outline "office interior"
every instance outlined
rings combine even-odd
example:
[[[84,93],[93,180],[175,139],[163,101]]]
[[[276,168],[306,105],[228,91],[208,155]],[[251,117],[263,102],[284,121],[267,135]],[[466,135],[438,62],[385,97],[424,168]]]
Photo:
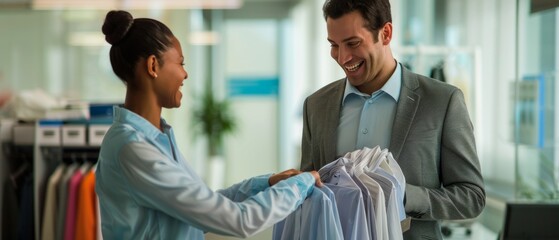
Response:
[[[182,88],[183,96],[181,108],[164,110],[163,115],[173,126],[181,151],[200,175],[215,189],[233,184],[249,177],[299,167],[302,124],[302,104],[306,96],[328,83],[344,77],[344,73],[330,55],[325,24],[321,10],[323,0],[302,0],[122,1],[116,0],[86,1],[25,0],[1,0],[0,5],[0,93],[18,101],[20,107],[45,106],[52,102],[71,103],[73,109],[52,110],[49,115],[31,115],[16,135],[13,130],[22,122],[13,118],[15,109],[1,108],[0,134],[5,154],[5,143],[22,142],[29,149],[36,176],[45,179],[46,171],[37,170],[49,166],[53,153],[65,155],[66,147],[87,146],[88,151],[98,147],[98,138],[90,130],[103,130],[108,124],[102,116],[97,129],[78,128],[76,139],[63,140],[65,132],[56,130],[56,142],[41,141],[41,129],[69,129],[77,122],[64,121],[53,124],[51,120],[66,116],[92,116],[91,106],[108,106],[123,102],[125,87],[112,71],[108,55],[110,47],[105,41],[100,29],[106,12],[111,9],[128,9],[134,16],[155,18],[168,25],[182,44],[188,78]],[[475,132],[477,148],[487,192],[486,208],[478,218],[461,221],[444,221],[447,239],[495,239],[503,229],[508,202],[559,203],[559,153],[558,149],[559,119],[556,70],[559,66],[559,1],[527,0],[391,0],[394,31],[391,46],[396,60],[416,72],[439,79],[460,88],[464,93]],[[225,136],[220,155],[208,156],[209,145],[204,137],[193,133],[197,123],[192,112],[201,105],[201,97],[207,89],[217,98],[227,102],[236,126],[233,132]],[[0,161],[0,186],[5,186],[10,176],[6,161]],[[267,230],[249,239],[271,239],[271,230]],[[40,222],[35,211],[35,238],[40,239]],[[208,234],[206,239],[235,239]],[[0,203],[7,196],[0,190]],[[37,210],[41,202],[34,202]]]

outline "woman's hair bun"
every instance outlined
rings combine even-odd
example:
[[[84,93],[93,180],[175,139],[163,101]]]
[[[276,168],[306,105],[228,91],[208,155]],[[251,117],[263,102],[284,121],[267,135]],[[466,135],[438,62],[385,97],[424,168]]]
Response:
[[[132,16],[129,12],[120,10],[118,11],[113,10],[107,13],[104,23],[102,27],[102,31],[105,36],[105,40],[112,45],[116,44],[124,38],[128,32],[132,25],[134,20]]]

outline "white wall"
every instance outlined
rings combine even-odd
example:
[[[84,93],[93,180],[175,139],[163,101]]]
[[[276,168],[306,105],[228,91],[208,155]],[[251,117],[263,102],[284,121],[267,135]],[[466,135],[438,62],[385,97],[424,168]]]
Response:
[[[226,150],[227,167],[226,178],[226,186],[252,176],[277,171],[278,153],[278,101],[277,94],[264,96],[242,95],[230,97],[232,104],[232,109],[238,122],[238,128],[235,134],[227,139]],[[278,76],[278,23],[274,20],[228,20],[225,24],[225,80],[238,77],[249,79],[253,78]]]
[[[239,95],[227,96],[231,102],[231,109],[237,122],[237,128],[234,134],[226,138],[224,154],[225,160],[225,187],[257,175],[278,172],[279,126],[279,107],[278,94],[264,95],[241,94]],[[278,21],[271,19],[262,19],[260,20],[228,20],[224,22],[223,27],[224,52],[222,56],[225,70],[221,85],[228,91],[228,81],[232,78],[245,78],[249,82],[253,79],[261,77],[270,77],[279,76],[279,34],[281,26]],[[271,239],[272,227],[248,239],[258,240]],[[213,234],[207,234],[205,239],[238,239],[231,237],[225,237]],[[211,172],[208,177],[212,177]]]

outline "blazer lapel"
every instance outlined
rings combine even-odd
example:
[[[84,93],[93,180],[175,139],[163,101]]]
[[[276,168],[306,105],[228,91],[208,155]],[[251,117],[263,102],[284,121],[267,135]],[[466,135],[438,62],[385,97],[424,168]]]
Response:
[[[323,138],[325,142],[322,146],[325,146],[324,153],[325,160],[328,162],[332,161],[336,159],[337,151],[336,153],[337,145],[337,132],[341,110],[341,103],[345,87],[345,79],[339,83],[337,87],[333,88],[334,90],[328,98],[325,104],[324,109],[326,111],[324,131],[327,135]]]
[[[419,95],[413,91],[419,87],[417,77],[406,69],[402,67],[402,86],[398,103],[391,136],[391,140],[389,148],[395,159],[398,160],[403,146],[411,126],[420,101],[420,95]]]

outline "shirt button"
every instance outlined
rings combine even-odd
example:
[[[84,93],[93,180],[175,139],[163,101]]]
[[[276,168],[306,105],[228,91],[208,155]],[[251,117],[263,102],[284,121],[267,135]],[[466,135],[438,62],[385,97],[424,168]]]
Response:
[[[372,104],[373,102],[372,98],[371,100],[370,98],[368,101],[369,104]]]
[[[367,134],[368,133],[368,129],[366,128],[362,130],[363,135],[364,134]]]

